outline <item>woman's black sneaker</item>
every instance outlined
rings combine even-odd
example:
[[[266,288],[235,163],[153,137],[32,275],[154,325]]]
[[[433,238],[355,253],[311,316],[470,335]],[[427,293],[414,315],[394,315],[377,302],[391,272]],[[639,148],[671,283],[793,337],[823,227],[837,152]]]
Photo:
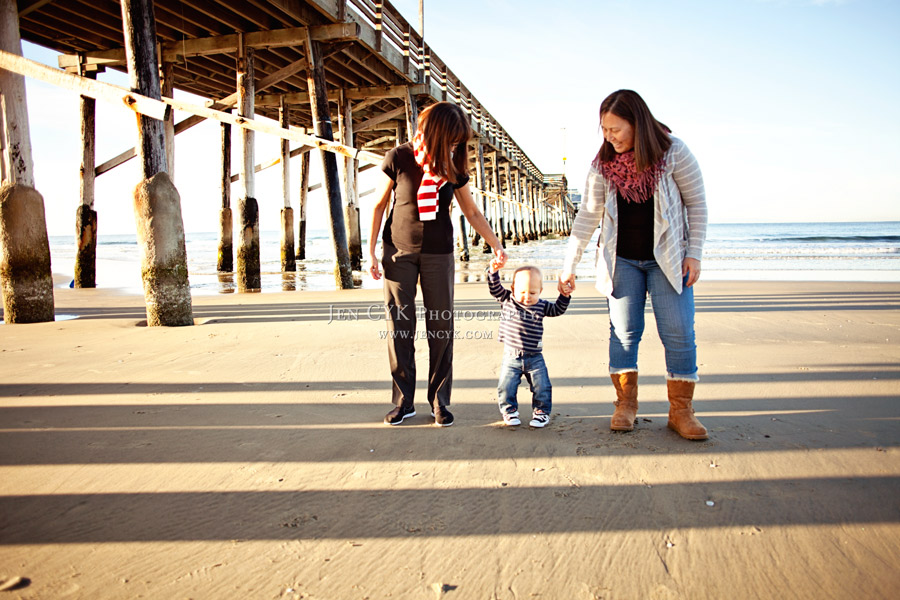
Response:
[[[396,407],[387,414],[384,419],[384,423],[388,425],[399,425],[407,418],[414,417],[416,414],[414,407],[400,407]]]
[[[439,407],[432,412],[432,415],[435,419],[434,426],[447,427],[452,425],[454,421],[453,415],[446,407]]]

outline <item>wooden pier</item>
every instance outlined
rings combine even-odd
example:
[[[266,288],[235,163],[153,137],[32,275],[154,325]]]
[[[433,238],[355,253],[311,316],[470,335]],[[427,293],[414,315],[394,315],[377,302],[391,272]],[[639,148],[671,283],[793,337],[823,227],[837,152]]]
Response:
[[[135,156],[140,159],[145,182],[162,173],[173,174],[177,135],[208,118],[221,122],[221,185],[219,270],[236,272],[239,292],[259,289],[259,211],[254,188],[254,173],[280,164],[283,173],[282,270],[290,271],[305,257],[306,199],[309,188],[309,151],[320,149],[336,263],[336,286],[352,287],[352,271],[361,269],[362,245],[359,216],[358,172],[378,166],[385,151],[412,138],[419,110],[437,101],[454,101],[468,114],[476,136],[470,144],[471,189],[504,243],[526,243],[551,233],[566,233],[573,217],[564,176],[545,176],[505,130],[389,2],[365,0],[53,0],[2,0],[4,20],[17,18],[20,38],[60,52],[58,70],[22,58],[18,39],[1,40],[0,71],[4,76],[36,78],[81,93],[84,152],[80,167],[82,174],[81,199],[73,204],[79,234],[75,284],[92,288],[98,219],[93,211],[93,180]],[[173,291],[179,265],[152,263],[160,244],[184,245],[180,213],[168,206],[175,186],[158,199],[147,187],[145,212],[180,221],[168,229],[147,232],[139,242],[151,260],[143,265],[149,317],[148,269],[156,274],[155,303],[184,295]],[[94,114],[108,103],[124,104],[139,114],[140,148],[125,148],[115,157],[94,156]],[[5,115],[4,185],[30,180],[12,172],[13,166],[26,163],[10,153],[28,147],[8,144],[18,113],[8,109]],[[259,164],[253,148],[256,134],[281,138],[281,156]],[[129,72],[131,90],[96,81],[96,74],[107,69]],[[460,258],[481,249],[481,242],[460,226]],[[209,99],[203,107],[172,99],[176,88]],[[287,164],[294,156],[303,161],[301,181],[291,183]],[[292,210],[289,191],[300,185],[300,207]],[[231,143],[240,144],[240,165],[231,165]],[[176,123],[173,108],[192,115]],[[15,27],[6,27],[4,37],[15,38]],[[257,120],[261,115],[278,123]],[[17,105],[4,96],[7,107]]]

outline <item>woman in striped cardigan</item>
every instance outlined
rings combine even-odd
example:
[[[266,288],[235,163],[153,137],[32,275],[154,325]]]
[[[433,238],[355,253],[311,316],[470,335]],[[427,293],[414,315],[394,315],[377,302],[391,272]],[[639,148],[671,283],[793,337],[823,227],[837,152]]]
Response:
[[[610,428],[615,431],[633,431],[637,413],[638,349],[644,328],[644,307],[649,292],[660,338],[665,349],[669,411],[668,426],[689,440],[708,439],[707,429],[695,418],[692,405],[695,384],[698,380],[694,326],[694,303],[692,286],[698,279],[707,223],[707,211],[702,176],[696,160],[682,141],[670,135],[670,129],[655,119],[643,99],[632,90],[620,90],[607,97],[600,106],[600,120],[604,141],[588,173],[582,204],[574,223],[559,284],[560,293],[575,290],[575,268],[599,224],[596,285],[607,297],[610,319],[609,370],[617,395]]]

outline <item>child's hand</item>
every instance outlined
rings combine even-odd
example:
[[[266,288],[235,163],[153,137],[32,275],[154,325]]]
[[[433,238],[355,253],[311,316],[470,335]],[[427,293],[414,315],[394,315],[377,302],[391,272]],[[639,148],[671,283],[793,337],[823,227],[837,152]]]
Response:
[[[575,274],[564,273],[566,274],[561,274],[558,285],[558,289],[559,293],[567,297],[569,297],[575,288]]]
[[[508,257],[505,251],[502,247],[493,247],[494,254],[490,263],[490,272],[495,273],[501,269],[504,266],[508,259]]]

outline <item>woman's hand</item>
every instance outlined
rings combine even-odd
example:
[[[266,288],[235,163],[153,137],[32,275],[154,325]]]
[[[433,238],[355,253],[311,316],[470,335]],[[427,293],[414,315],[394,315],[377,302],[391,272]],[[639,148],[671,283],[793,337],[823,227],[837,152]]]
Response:
[[[382,274],[379,266],[379,262],[377,258],[373,252],[370,256],[370,262],[368,270],[373,279],[377,281],[382,278]]]
[[[492,273],[498,271],[504,266],[508,259],[508,255],[507,254],[502,246],[498,246],[493,248],[494,253],[494,257],[491,261],[490,266]]]
[[[701,271],[700,261],[694,258],[686,257],[683,262],[683,277],[687,277],[684,285],[687,287],[693,286],[699,279]]]
[[[378,199],[373,210],[372,221],[369,240],[369,273],[375,281],[382,279],[382,273],[379,267],[379,261],[376,255],[376,247],[382,225],[384,214],[389,205],[394,183],[392,179],[385,173],[381,171],[376,186],[376,190],[378,194]]]
[[[575,289],[575,275],[571,273],[561,273],[558,284],[558,290],[561,295],[569,296]]]

